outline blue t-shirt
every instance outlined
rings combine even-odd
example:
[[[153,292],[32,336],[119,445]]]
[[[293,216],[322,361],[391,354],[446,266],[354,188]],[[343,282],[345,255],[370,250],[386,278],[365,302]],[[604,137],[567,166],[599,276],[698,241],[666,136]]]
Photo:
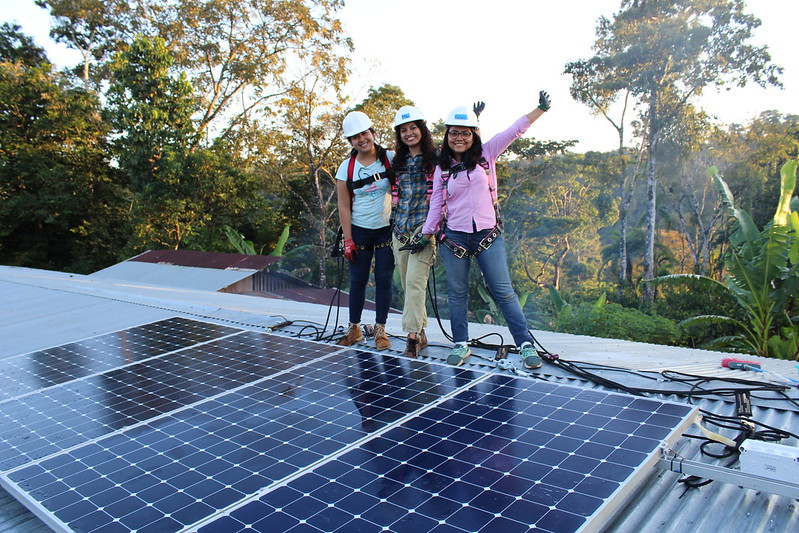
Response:
[[[368,185],[354,190],[352,209],[352,225],[368,229],[378,229],[390,225],[392,199],[390,182],[388,178],[382,178]],[[377,173],[385,172],[383,161],[378,160],[366,167],[356,160],[354,165],[352,182],[368,178]],[[347,158],[339,167],[335,179],[346,182],[350,158]],[[395,154],[391,151],[386,151],[389,162]]]

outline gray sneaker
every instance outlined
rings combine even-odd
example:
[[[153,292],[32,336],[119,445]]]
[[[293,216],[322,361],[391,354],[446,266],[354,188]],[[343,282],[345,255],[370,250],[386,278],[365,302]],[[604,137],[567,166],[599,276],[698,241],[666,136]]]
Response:
[[[471,351],[468,345],[456,344],[454,348],[451,351],[447,359],[447,363],[451,365],[457,366],[461,366],[468,358],[471,354]]]
[[[528,369],[536,369],[542,367],[542,360],[531,343],[525,341],[520,348],[520,354],[524,367]]]

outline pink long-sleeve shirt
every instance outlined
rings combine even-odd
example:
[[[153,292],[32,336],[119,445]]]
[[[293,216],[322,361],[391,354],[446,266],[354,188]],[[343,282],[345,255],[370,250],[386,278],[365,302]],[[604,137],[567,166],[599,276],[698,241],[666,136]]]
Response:
[[[453,230],[471,233],[475,229],[479,231],[493,228],[497,223],[494,209],[492,188],[496,187],[496,159],[514,140],[524,134],[530,128],[530,122],[526,115],[521,117],[506,130],[497,134],[482,145],[482,155],[488,163],[492,177],[490,180],[484,168],[478,164],[473,170],[450,174],[445,192],[440,166],[436,166],[428,214],[422,232],[426,234],[433,234],[441,229],[443,194],[447,193],[447,227]]]

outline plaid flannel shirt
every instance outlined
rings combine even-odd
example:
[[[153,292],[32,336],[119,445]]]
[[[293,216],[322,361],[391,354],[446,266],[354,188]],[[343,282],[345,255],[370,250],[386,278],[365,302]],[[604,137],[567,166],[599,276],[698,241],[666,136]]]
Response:
[[[427,178],[422,168],[422,155],[412,156],[408,154],[401,171],[397,176],[396,182],[399,189],[399,195],[394,215],[394,222],[396,227],[403,235],[412,236],[412,231],[425,222],[428,210],[428,202],[427,193],[428,189]]]

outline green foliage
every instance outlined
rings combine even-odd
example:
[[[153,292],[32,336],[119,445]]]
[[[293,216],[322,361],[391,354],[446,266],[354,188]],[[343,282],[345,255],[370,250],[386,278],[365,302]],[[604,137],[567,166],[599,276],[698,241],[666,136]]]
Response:
[[[736,205],[750,213],[757,227],[766,226],[773,213],[760,207],[769,204],[780,194],[780,173],[783,162],[799,157],[799,115],[784,115],[775,111],[767,111],[762,113],[745,126],[732,125],[723,135],[717,135],[715,140],[729,155],[722,160],[717,160],[712,163],[721,169],[725,180],[736,200]]]
[[[393,127],[394,115],[399,108],[405,105],[413,105],[412,101],[407,98],[400,87],[388,84],[384,84],[376,89],[370,88],[366,98],[354,108],[364,112],[372,119],[377,136],[377,143],[389,149],[394,149],[395,139]]]
[[[799,353],[796,348],[799,337],[799,327],[794,318],[797,313],[796,293],[799,288],[799,245],[797,235],[799,228],[799,213],[790,211],[790,202],[796,183],[796,161],[789,161],[783,165],[781,172],[781,193],[773,220],[760,231],[746,211],[736,207],[728,186],[715,169],[710,170],[724,198],[735,231],[730,235],[730,246],[725,260],[726,272],[723,283],[703,276],[677,275],[658,278],[657,283],[684,283],[687,279],[702,284],[706,287],[724,291],[740,309],[743,318],[721,315],[702,315],[683,320],[685,326],[711,323],[732,325],[735,329],[735,334],[714,339],[713,346],[765,356],[795,359]]]
[[[116,56],[113,65],[114,78],[109,90],[109,116],[117,134],[115,146],[120,168],[128,176],[130,188],[134,195],[132,214],[133,230],[128,246],[128,254],[151,248],[189,248],[204,250],[225,245],[217,228],[230,222],[242,212],[257,209],[260,203],[254,179],[222,139],[207,148],[197,148],[194,144],[196,133],[191,117],[195,109],[191,86],[182,75],[176,78],[170,75],[172,59],[162,40],[138,37],[126,51]]]
[[[19,25],[4,22],[0,27],[0,62],[19,63],[25,66],[30,67],[40,66],[47,61],[46,55],[44,49],[36,45],[30,37],[22,33]]]
[[[598,109],[605,109],[607,102],[615,100],[619,92],[628,92],[640,106],[642,130],[647,152],[646,166],[646,242],[643,265],[645,279],[652,279],[658,271],[654,251],[657,232],[658,146],[662,139],[687,128],[685,118],[693,115],[683,109],[708,86],[745,85],[749,80],[762,85],[780,85],[779,79],[782,69],[772,63],[766,47],[755,46],[750,43],[754,31],[761,23],[756,17],[744,13],[745,3],[735,0],[679,0],[650,2],[625,1],[613,20],[601,17],[598,24],[594,58],[568,64],[566,70],[577,77],[571,91],[574,96]],[[648,302],[654,298],[653,286],[647,284],[644,296]],[[587,91],[596,92],[596,97],[589,97]]]
[[[253,245],[252,241],[246,240],[244,236],[232,227],[225,225],[223,228],[226,236],[229,242],[239,254],[250,255],[257,255]]]
[[[580,304],[572,311],[559,314],[554,323],[554,330],[564,332],[606,338],[611,338],[658,344],[678,344],[680,339],[680,333],[676,323],[664,317],[646,314],[636,309],[625,308],[615,303],[591,303],[585,302]]]
[[[229,243],[239,254],[250,255],[258,255],[255,249],[252,241],[248,240],[240,233],[235,229],[228,225],[224,225],[223,230]],[[286,224],[273,250],[269,255],[272,256],[282,256],[285,245],[289,238],[290,224]]]
[[[284,252],[284,248],[289,238],[290,224],[286,224],[273,250],[269,255],[272,256],[282,256]]]
[[[5,25],[0,32],[0,41],[5,48],[0,65],[0,263],[86,273],[116,262],[127,228],[125,217],[126,198],[117,172],[109,166],[108,128],[100,119],[100,102],[96,95],[70,86],[35,48],[31,40]]]
[[[607,192],[615,176],[612,160],[606,156],[568,154],[549,159],[543,164],[524,159],[508,162],[505,167],[499,169],[501,197],[507,195],[502,204],[503,217],[515,223],[506,225],[507,232],[506,239],[513,257],[512,266],[518,277],[540,286],[553,285],[558,289],[565,280],[569,283],[583,283],[592,278],[600,267],[597,228],[609,222],[613,211],[608,204]],[[523,146],[519,153],[524,153]]]
[[[91,80],[99,81],[103,78],[98,75],[100,69],[96,68],[92,71],[92,60],[101,64],[120,46],[124,34],[128,31],[137,18],[129,16],[130,12],[127,0],[36,0],[36,6],[49,9],[54,25],[49,33],[54,40],[80,52],[83,60],[79,72],[87,90]]]
[[[213,0],[215,1],[144,2],[141,16],[147,26],[147,33],[161,37],[173,55],[176,67],[185,74],[195,89],[199,107],[197,130],[226,138],[246,130],[250,122],[265,115],[267,124],[275,114],[274,105],[290,90],[305,83],[305,79],[320,76],[335,84],[345,84],[347,55],[353,45],[344,34],[342,24],[334,15],[345,3],[341,0],[247,0]]]

